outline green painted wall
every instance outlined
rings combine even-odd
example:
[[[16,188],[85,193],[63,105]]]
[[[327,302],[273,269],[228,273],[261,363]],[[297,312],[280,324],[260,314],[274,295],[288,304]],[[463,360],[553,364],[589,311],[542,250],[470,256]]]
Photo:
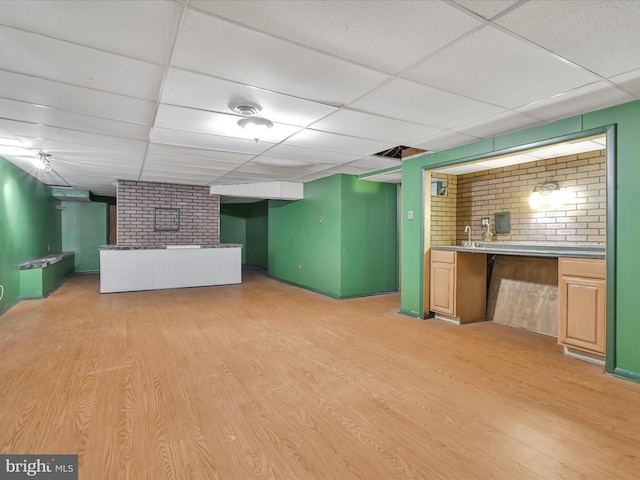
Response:
[[[304,184],[304,199],[296,201],[269,201],[268,226],[268,270],[270,276],[336,297],[340,297],[341,190],[342,184],[341,177],[336,175]],[[323,224],[319,223],[319,216],[323,216]]]
[[[341,262],[341,296],[355,296],[373,292],[396,291],[398,286],[397,185],[359,180],[354,176],[342,175]]]
[[[98,246],[108,243],[108,204],[100,202],[62,202],[63,207],[62,218],[62,247],[64,251],[75,251],[75,272],[98,272],[100,267],[99,252]]]
[[[640,270],[640,256],[637,251],[640,240],[640,225],[636,208],[640,200],[640,101],[630,103],[586,114],[438,153],[425,155],[404,161],[402,171],[402,279],[401,312],[413,316],[422,317],[423,308],[422,297],[423,280],[422,241],[422,196],[423,168],[459,163],[504,150],[554,139],[612,125],[616,126],[615,159],[616,178],[608,180],[615,186],[614,196],[617,207],[609,221],[615,226],[608,231],[607,259],[609,279],[614,278],[614,282],[608,282],[608,294],[615,309],[615,318],[608,318],[608,333],[614,332],[614,341],[609,339],[606,370],[636,380],[640,380],[640,349],[636,348],[640,340],[640,321],[637,316],[640,311],[640,298],[637,286],[637,277]],[[414,210],[414,221],[407,221],[407,212]]]
[[[267,268],[268,264],[268,201],[242,204],[222,204],[220,220],[220,243],[238,243],[243,245],[242,256],[242,263]]]
[[[20,274],[18,264],[41,257],[50,252],[61,251],[61,213],[56,207],[60,203],[51,196],[51,189],[0,156],[0,283],[5,291],[0,302],[0,312],[4,311],[20,299]]]
[[[220,224],[220,243],[242,244],[242,264],[246,264],[246,219],[242,216],[238,215],[236,211],[229,211],[230,209],[221,205]]]
[[[261,201],[250,205],[246,219],[246,264],[268,268],[268,201]]]
[[[270,201],[268,218],[269,228],[269,274],[273,277],[339,298],[397,290],[397,185],[362,181],[353,176],[345,175],[335,175],[305,184],[304,199],[297,201]]]

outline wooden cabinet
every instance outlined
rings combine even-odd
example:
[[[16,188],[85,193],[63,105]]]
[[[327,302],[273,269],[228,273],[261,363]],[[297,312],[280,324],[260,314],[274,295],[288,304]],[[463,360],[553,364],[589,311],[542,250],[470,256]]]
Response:
[[[606,297],[605,260],[596,259],[558,258],[558,299],[559,309],[558,342],[563,345],[598,354],[604,354],[606,341]]]
[[[430,307],[437,317],[453,321],[457,323],[467,323],[486,320],[486,297],[487,271],[486,254],[432,249],[431,254],[430,281]]]

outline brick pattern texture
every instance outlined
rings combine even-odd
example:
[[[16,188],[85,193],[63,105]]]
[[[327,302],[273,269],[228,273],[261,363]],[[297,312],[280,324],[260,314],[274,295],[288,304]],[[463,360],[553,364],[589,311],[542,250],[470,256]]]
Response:
[[[117,199],[117,207],[118,245],[145,245],[164,244],[168,245],[185,244],[219,244],[219,236],[220,196],[209,194],[209,187],[119,180],[118,184]],[[154,231],[154,213],[156,208],[180,210],[180,227],[178,231]],[[159,212],[165,216],[174,212],[165,210]],[[167,222],[165,217],[165,228]]]
[[[431,245],[458,244],[467,238],[464,229],[465,225],[472,225],[472,240],[481,242],[484,229],[481,225],[481,217],[490,217],[495,241],[548,242],[573,242],[603,245],[606,239],[606,154],[605,150],[584,153],[537,161],[461,175],[457,177],[455,206],[445,197],[431,197]],[[534,185],[541,185],[548,181],[556,181],[565,193],[565,204],[557,210],[545,204],[540,210],[531,210],[528,201]],[[495,213],[511,212],[511,234],[495,234]],[[450,215],[455,217],[455,226],[451,221]],[[446,177],[435,172],[434,177]],[[450,185],[456,181],[449,179]]]
[[[437,246],[452,245],[456,243],[457,218],[457,176],[438,173],[432,175],[432,181],[447,181],[448,188],[448,192],[447,196],[431,195],[431,217],[430,221],[431,229],[431,246]]]

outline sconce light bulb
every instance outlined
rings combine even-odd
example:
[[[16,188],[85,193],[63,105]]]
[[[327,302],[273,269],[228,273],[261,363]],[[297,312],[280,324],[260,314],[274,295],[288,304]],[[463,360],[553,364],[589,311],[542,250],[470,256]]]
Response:
[[[529,204],[531,209],[535,210],[539,209],[542,205],[542,196],[540,192],[536,190],[534,190],[531,194],[529,198]]]
[[[549,198],[549,204],[552,208],[557,209],[561,207],[564,203],[564,192],[558,189],[552,191]]]

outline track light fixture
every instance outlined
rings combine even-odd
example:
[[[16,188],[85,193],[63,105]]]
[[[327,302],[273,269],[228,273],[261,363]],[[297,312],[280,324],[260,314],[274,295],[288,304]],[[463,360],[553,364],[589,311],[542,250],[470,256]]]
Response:
[[[43,152],[39,152],[38,155],[39,164],[38,162],[38,168],[46,173],[50,173],[52,170],[50,163],[50,159],[51,155]]]

